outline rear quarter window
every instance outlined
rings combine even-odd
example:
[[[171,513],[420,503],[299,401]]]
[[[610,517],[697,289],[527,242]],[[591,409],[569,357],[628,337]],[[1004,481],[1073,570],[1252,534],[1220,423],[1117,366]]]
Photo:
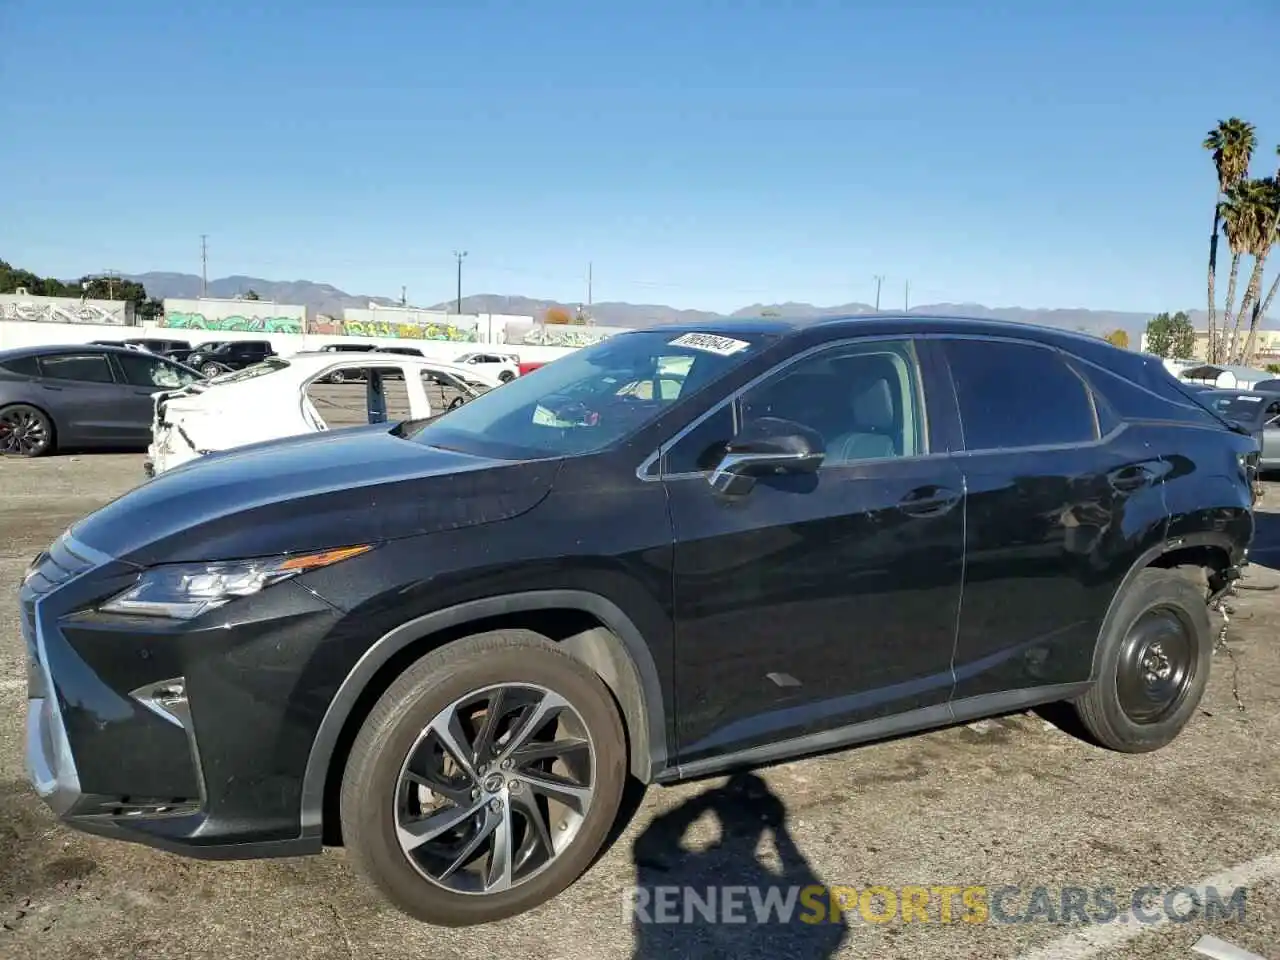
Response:
[[[31,356],[13,358],[0,362],[0,370],[19,375],[34,377],[39,376],[39,368],[36,358]]]
[[[1078,361],[1081,369],[1115,412],[1126,420],[1151,420],[1180,422],[1211,426],[1223,426],[1221,420],[1190,396],[1162,366],[1140,363],[1121,374],[1087,361]]]

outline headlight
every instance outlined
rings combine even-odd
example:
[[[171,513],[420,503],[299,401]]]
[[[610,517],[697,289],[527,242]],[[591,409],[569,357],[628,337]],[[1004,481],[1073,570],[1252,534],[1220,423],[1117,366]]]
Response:
[[[147,569],[133,585],[106,602],[99,609],[104,612],[189,620],[240,597],[254,595],[274,583],[368,552],[370,546],[354,546],[307,554],[233,561],[163,565]]]

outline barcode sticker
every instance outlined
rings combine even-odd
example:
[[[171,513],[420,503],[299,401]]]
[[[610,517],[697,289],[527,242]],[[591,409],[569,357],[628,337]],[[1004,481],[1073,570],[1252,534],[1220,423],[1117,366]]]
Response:
[[[723,356],[729,356],[737,353],[751,346],[748,342],[728,337],[703,333],[687,333],[668,343],[672,346],[686,347]]]

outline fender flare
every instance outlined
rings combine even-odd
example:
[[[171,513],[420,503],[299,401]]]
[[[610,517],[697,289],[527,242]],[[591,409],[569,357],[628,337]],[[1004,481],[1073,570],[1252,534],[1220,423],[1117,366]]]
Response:
[[[631,745],[631,772],[646,783],[667,766],[667,715],[661,680],[651,650],[632,620],[613,602],[597,594],[575,590],[541,590],[491,597],[462,603],[423,615],[396,627],[371,644],[348,673],[331,700],[314,737],[304,773],[301,800],[301,839],[319,839],[322,835],[325,796],[329,772],[340,737],[361,694],[387,662],[410,645],[446,629],[493,617],[528,611],[561,608],[577,610],[594,615],[608,630],[591,630],[564,640],[571,654],[601,674],[620,703],[627,718]]]
[[[1222,549],[1230,559],[1234,543],[1227,537],[1211,532],[1198,532],[1179,536],[1172,540],[1165,540],[1147,549],[1138,556],[1116,588],[1108,605],[1094,648],[1089,683],[1097,682],[1100,675],[1100,657],[1103,639],[1111,629],[1117,608],[1130,585],[1140,572],[1150,566],[1153,561],[1166,554],[1187,548],[1208,547]]]

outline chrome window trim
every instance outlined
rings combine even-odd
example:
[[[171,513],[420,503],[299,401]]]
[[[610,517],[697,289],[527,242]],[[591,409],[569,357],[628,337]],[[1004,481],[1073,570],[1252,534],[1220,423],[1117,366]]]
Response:
[[[775,364],[767,370],[756,376],[682,427],[677,433],[642,460],[636,470],[636,477],[647,483],[666,480],[685,480],[710,476],[715,470],[698,470],[664,474],[659,470],[651,473],[673,447],[704,422],[768,378],[792,365],[823,351],[839,347],[867,343],[911,343],[915,353],[917,399],[924,414],[922,434],[926,448],[929,444],[929,413],[924,404],[924,369],[918,352],[914,350],[915,341],[925,339],[923,335],[912,333],[879,333],[868,335],[854,335],[816,344]],[[854,460],[824,465],[823,469],[860,466],[877,463],[900,463],[904,461],[931,460],[948,455],[944,452],[927,451],[900,457],[884,457],[874,460]],[[738,429],[737,418],[734,414],[734,430]]]

